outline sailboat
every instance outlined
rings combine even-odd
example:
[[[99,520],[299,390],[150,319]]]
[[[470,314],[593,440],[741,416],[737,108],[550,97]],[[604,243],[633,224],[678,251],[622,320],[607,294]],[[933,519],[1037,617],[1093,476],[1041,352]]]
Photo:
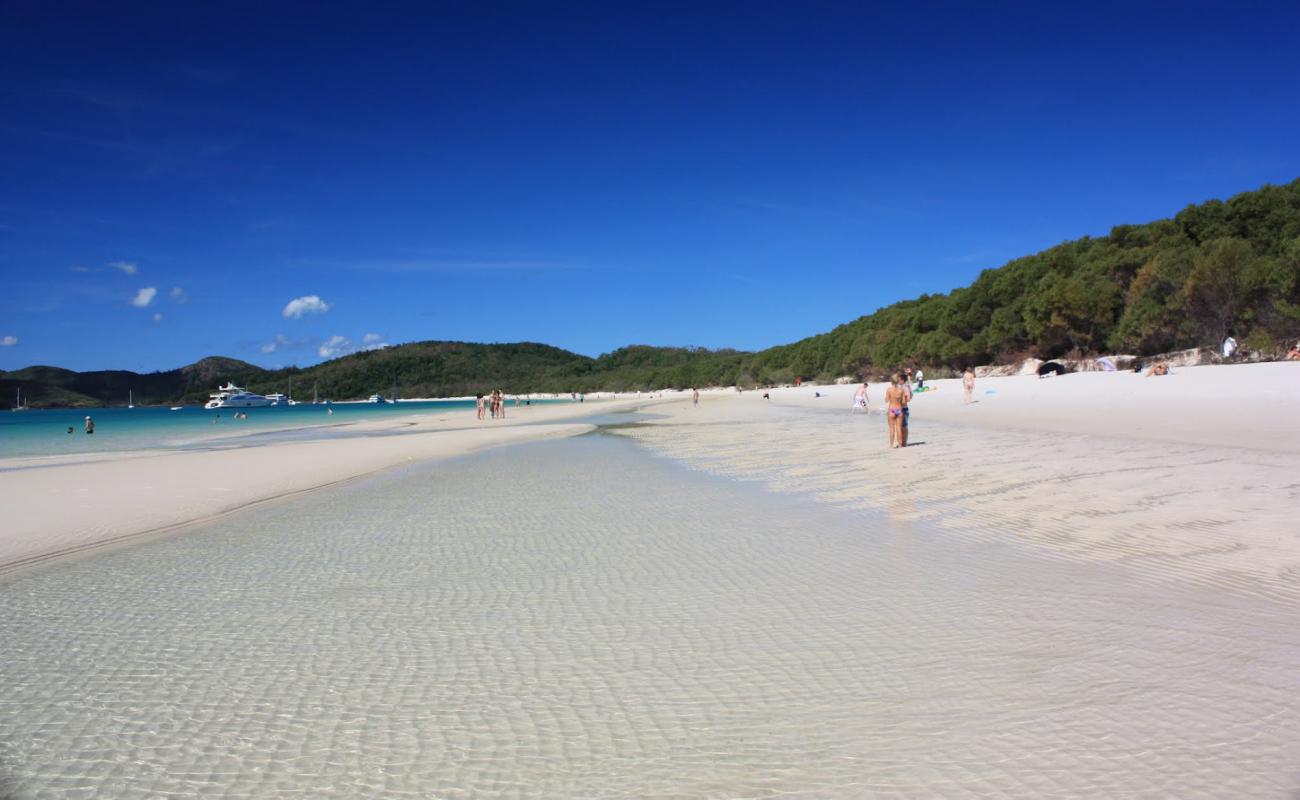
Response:
[[[133,398],[133,390],[129,390],[128,409],[134,409]]]
[[[24,411],[29,410],[29,407],[23,404],[21,400],[21,388],[16,389],[16,398],[14,407],[10,410],[15,411]]]

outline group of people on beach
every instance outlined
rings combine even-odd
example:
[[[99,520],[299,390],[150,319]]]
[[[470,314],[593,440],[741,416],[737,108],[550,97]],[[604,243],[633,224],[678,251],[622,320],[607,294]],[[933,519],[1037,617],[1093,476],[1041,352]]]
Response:
[[[924,380],[923,373],[919,368],[914,375],[911,369],[892,374],[884,395],[886,407],[889,449],[907,446],[910,420],[910,403],[913,397],[913,382],[918,392],[924,389]],[[869,384],[864,380],[854,393],[851,413],[856,413],[859,409],[869,414]],[[965,404],[971,404],[975,381],[974,372],[968,366],[961,377]]]
[[[477,419],[485,420],[485,411],[490,413],[492,419],[505,418],[505,399],[503,391],[498,388],[486,396],[480,392],[476,396]]]

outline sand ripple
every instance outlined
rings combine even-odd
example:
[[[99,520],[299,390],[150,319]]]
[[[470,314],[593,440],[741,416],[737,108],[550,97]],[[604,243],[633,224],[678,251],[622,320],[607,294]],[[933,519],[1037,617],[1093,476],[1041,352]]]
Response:
[[[1294,797],[1300,753],[1300,634],[1283,606],[1196,586],[1155,586],[1114,565],[1046,559],[996,541],[958,538],[920,523],[861,510],[849,512],[684,470],[606,436],[520,447],[407,471],[253,510],[180,536],[17,575],[0,582],[0,756],[9,795],[25,798],[632,797]]]
[[[806,494],[855,508],[884,511],[894,520],[925,522],[951,530],[953,537],[1007,539],[1042,546],[1048,554],[1069,559],[1126,563],[1140,568],[1145,579],[1200,583],[1290,602],[1300,602],[1300,528],[1293,519],[1300,504],[1300,455],[1124,439],[1121,431],[1103,431],[1114,436],[1063,435],[971,428],[928,421],[919,402],[914,413],[912,448],[887,451],[883,415],[852,415],[839,406],[830,411],[775,406],[756,400],[706,403],[696,410],[683,403],[656,409],[665,419],[618,431],[667,456],[715,474],[761,482],[770,489]]]

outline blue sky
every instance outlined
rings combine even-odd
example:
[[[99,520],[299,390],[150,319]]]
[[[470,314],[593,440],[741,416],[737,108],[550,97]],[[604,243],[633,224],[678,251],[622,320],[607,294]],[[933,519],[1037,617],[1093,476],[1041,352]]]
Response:
[[[423,340],[538,341],[593,355],[632,343],[757,349],[819,333],[899,299],[965,285],[981,270],[1065,240],[1171,215],[1186,205],[1300,177],[1300,13],[1294,3],[1116,5],[891,3],[383,3],[57,4],[19,1],[0,8],[0,370],[42,363],[81,369],[170,369],[216,353],[268,366],[307,364],[366,345]]]

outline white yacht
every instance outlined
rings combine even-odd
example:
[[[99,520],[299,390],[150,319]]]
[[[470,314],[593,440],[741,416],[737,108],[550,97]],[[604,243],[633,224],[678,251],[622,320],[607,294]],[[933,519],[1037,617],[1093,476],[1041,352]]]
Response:
[[[294,405],[294,401],[290,400],[286,395],[277,392],[266,395],[266,399],[269,401],[269,405],[275,406]]]
[[[274,404],[268,397],[249,392],[231,383],[227,383],[210,396],[211,398],[205,405],[205,409],[214,409],[232,407],[238,408],[257,407],[265,407]]]
[[[368,398],[368,402],[374,404],[386,404],[390,402],[381,395],[377,393],[372,395]]]

